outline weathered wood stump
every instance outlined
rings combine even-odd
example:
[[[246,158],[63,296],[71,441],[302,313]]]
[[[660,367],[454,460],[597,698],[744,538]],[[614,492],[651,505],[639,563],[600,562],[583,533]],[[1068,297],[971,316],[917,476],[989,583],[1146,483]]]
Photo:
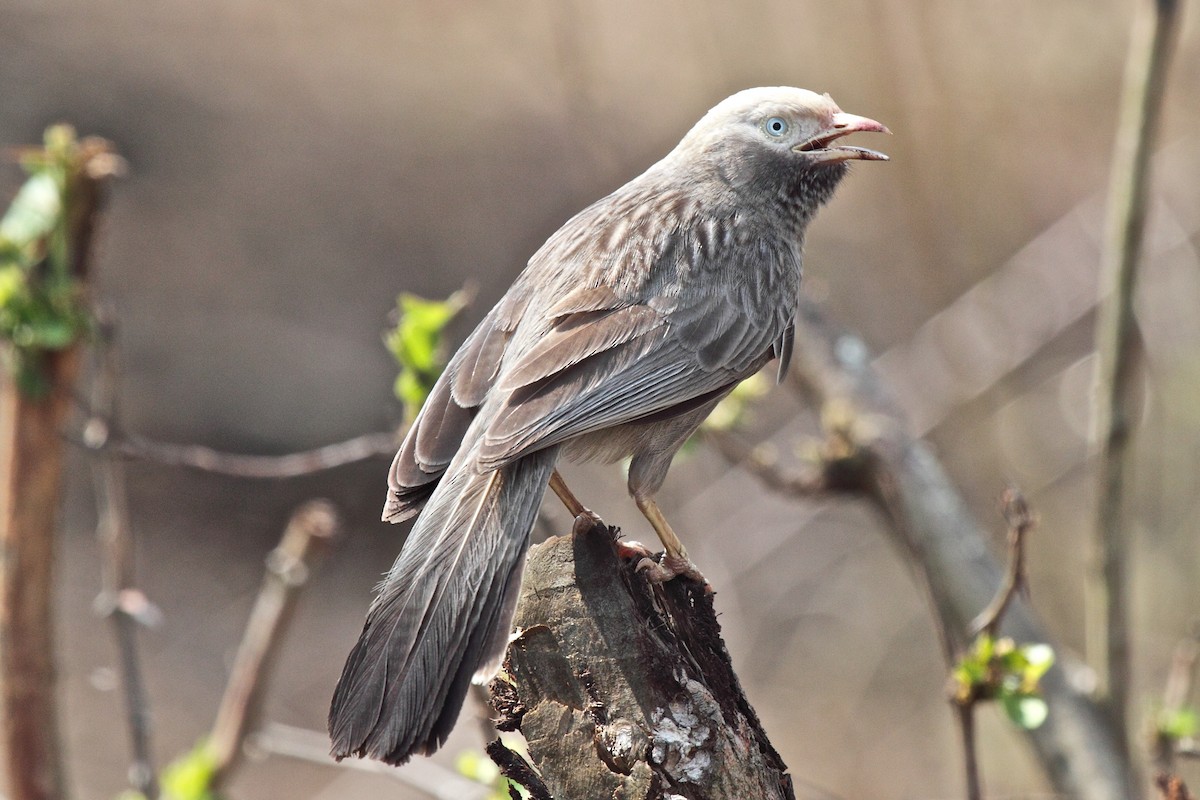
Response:
[[[504,672],[490,687],[501,730],[519,730],[528,741],[530,758],[541,779],[515,754],[496,742],[488,749],[506,774],[525,785],[538,800],[659,800],[794,800],[791,778],[742,691],[720,633],[711,597],[700,585],[681,579],[652,587],[635,569],[636,559],[621,559],[616,546],[616,530],[578,519],[572,536],[552,538],[530,550],[516,617],[517,636],[509,646]]]

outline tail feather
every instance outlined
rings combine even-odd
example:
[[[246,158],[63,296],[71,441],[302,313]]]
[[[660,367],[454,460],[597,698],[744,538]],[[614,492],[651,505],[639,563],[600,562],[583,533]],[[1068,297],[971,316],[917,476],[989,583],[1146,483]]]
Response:
[[[493,472],[476,473],[474,453],[465,452],[451,464],[427,504],[369,610],[364,629],[343,670],[331,706],[329,724],[334,756],[365,755],[398,765],[415,753],[431,753],[445,741],[456,719],[473,676],[494,668],[506,642],[530,531],[557,455],[553,449],[532,454]]]

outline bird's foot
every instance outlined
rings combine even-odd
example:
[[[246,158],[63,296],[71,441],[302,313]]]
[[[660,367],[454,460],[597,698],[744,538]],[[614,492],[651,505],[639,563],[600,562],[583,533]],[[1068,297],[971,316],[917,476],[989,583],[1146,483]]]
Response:
[[[589,531],[596,528],[607,528],[606,523],[594,512],[588,509],[584,508],[575,517],[572,528],[572,533],[577,536],[585,534]]]
[[[647,560],[653,561],[654,556],[654,552],[641,543],[635,540],[624,540],[616,539],[613,543],[614,550],[619,558],[624,561],[637,561],[640,569],[640,562]]]
[[[711,594],[714,590],[699,570],[687,556],[675,556],[664,553],[659,561],[649,557],[645,557],[636,565],[636,570],[644,575],[650,583],[662,583],[680,576],[687,578],[702,585],[706,594]]]

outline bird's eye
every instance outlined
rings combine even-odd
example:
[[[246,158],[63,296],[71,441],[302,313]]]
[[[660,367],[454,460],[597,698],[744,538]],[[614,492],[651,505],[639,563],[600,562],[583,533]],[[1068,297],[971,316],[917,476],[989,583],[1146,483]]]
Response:
[[[772,117],[765,121],[764,127],[765,131],[772,137],[780,137],[787,133],[789,126],[788,122],[784,119],[780,117]]]

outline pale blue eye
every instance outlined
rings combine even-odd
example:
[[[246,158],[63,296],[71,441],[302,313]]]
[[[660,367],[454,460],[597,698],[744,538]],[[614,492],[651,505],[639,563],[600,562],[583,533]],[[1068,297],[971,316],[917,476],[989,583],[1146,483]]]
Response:
[[[789,125],[787,121],[780,117],[770,117],[764,124],[765,131],[771,136],[776,137],[780,137],[786,134],[789,129]]]

